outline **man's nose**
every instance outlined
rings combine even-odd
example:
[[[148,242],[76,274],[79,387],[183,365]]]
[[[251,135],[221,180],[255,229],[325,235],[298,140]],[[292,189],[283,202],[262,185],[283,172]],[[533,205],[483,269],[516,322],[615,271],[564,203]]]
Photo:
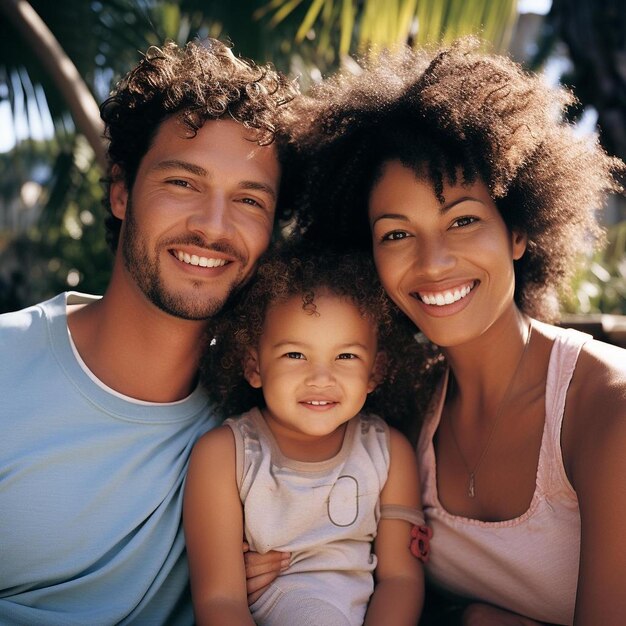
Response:
[[[234,230],[232,208],[227,199],[222,195],[216,193],[211,195],[208,199],[204,199],[196,204],[188,218],[187,225],[190,231],[197,232],[209,241],[213,241],[232,237]]]

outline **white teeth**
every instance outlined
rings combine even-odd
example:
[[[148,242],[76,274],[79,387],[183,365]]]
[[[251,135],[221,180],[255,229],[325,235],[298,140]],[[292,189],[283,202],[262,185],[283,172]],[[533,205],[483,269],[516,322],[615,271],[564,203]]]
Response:
[[[228,262],[224,259],[211,258],[195,255],[190,255],[181,251],[175,251],[175,255],[179,261],[195,266],[208,267],[210,268],[223,266]]]
[[[426,304],[438,306],[442,306],[451,304],[467,296],[473,288],[474,283],[472,283],[453,290],[436,293],[420,293],[416,295]]]
[[[320,401],[312,400],[307,403],[316,406],[325,406],[329,404],[331,404],[331,402],[327,401]]]

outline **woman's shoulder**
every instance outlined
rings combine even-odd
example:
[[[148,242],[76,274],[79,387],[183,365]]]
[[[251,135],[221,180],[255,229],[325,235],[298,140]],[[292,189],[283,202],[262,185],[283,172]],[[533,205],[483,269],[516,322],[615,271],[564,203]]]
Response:
[[[574,330],[534,321],[533,324],[534,332],[541,336],[544,342],[550,345],[550,352],[555,341],[569,341],[581,345],[568,393],[568,403],[572,404],[572,397],[578,400],[577,404],[585,401],[594,402],[599,394],[606,394],[612,390],[618,393],[626,391],[626,349],[597,340]]]
[[[611,450],[622,456],[626,443],[626,350],[597,340],[590,340],[582,347],[566,398],[566,409],[563,426],[563,447],[565,455],[571,463],[584,457],[593,459],[606,458],[611,455]]]
[[[591,340],[583,345],[576,365],[570,393],[575,393],[578,397],[579,402],[584,403],[596,411],[604,402],[621,401],[622,409],[626,409],[626,355],[626,349],[621,348],[598,340]]]

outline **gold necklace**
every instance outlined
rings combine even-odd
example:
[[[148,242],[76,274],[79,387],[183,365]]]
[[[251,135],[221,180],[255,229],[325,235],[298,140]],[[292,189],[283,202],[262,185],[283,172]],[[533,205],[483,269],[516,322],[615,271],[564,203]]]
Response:
[[[529,325],[526,341],[524,347],[513,374],[508,384],[502,399],[499,405],[494,419],[485,445],[477,461],[471,470],[462,452],[455,433],[450,413],[448,413],[448,423],[454,444],[462,461],[469,478],[467,495],[471,498],[475,498],[476,490],[475,477],[490,446],[497,425],[503,413],[503,409],[513,387],[514,382],[520,369],[529,345],[532,332],[532,321]]]

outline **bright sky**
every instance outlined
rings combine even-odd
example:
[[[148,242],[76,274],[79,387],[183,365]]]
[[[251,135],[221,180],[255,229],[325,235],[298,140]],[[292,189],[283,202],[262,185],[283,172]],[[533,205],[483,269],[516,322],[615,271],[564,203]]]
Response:
[[[530,12],[539,14],[543,15],[547,14],[551,7],[552,0],[518,0],[518,11],[521,13],[526,13]]]
[[[30,132],[26,112],[21,106],[17,113],[14,121],[12,117],[9,103],[5,100],[0,100],[0,152],[5,152],[11,149],[16,141],[31,136],[36,139],[48,138],[52,136],[54,131],[49,116],[41,116],[33,106],[27,113],[30,120]],[[546,14],[550,9],[552,0],[518,0],[518,9],[520,13],[533,12],[539,14]],[[40,99],[43,94],[39,93]]]

